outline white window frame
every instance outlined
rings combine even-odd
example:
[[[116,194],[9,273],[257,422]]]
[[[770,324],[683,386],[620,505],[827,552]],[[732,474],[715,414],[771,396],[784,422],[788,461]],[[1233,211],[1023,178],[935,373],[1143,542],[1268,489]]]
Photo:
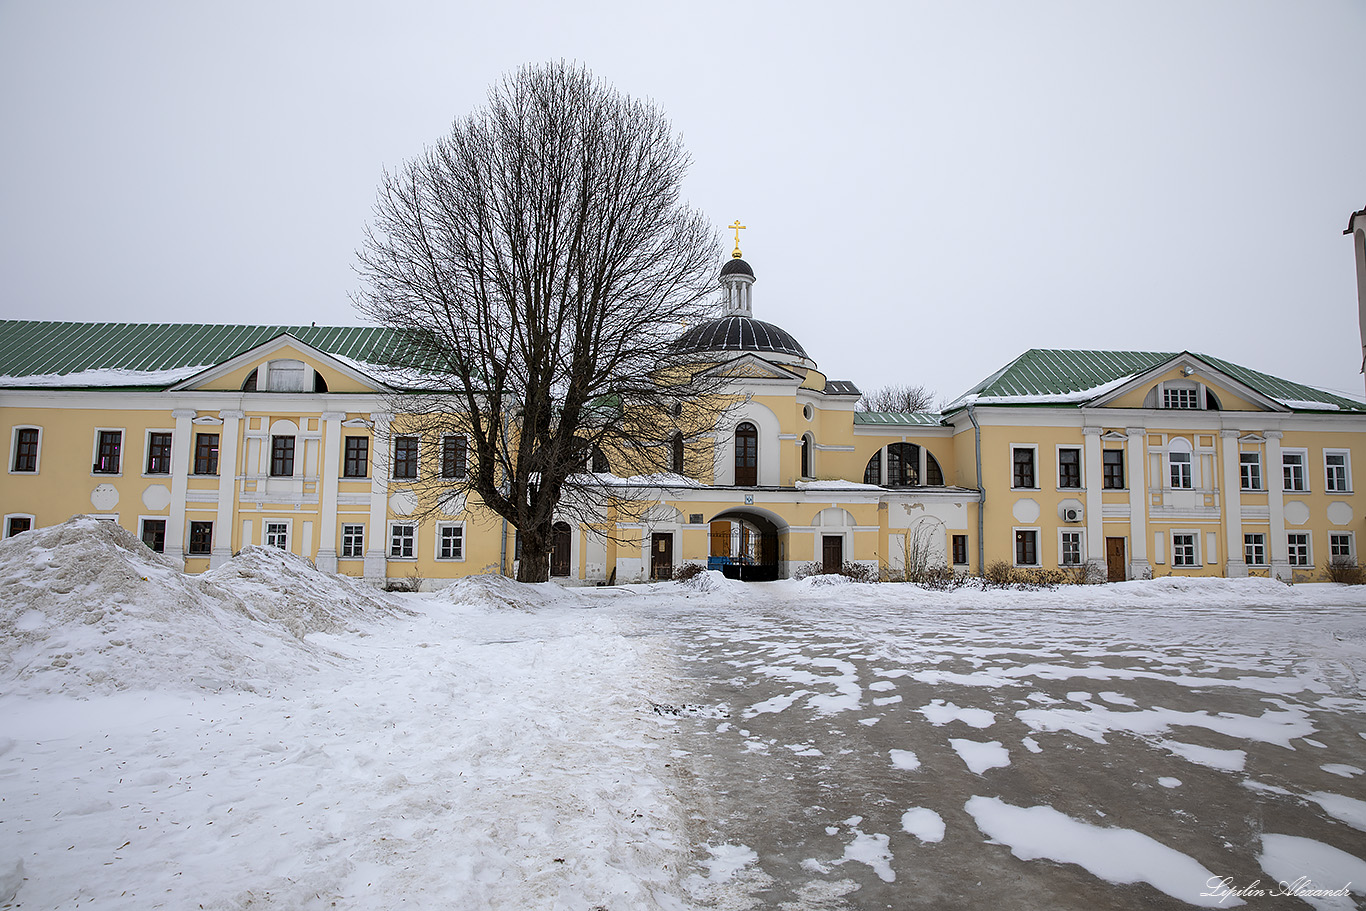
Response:
[[[194,519],[187,518],[185,526],[185,551],[188,558],[204,559],[211,556],[217,537],[216,520]],[[192,552],[190,548],[192,544],[192,529],[195,524],[206,524],[210,526],[209,543],[209,550],[200,552]]]
[[[1258,451],[1240,451],[1239,459],[1240,491],[1261,492],[1265,491],[1264,480],[1262,469],[1262,454]],[[1249,468],[1254,468],[1256,477],[1249,479]],[[1249,480],[1257,481],[1257,486],[1249,486]]]
[[[1172,529],[1169,535],[1169,551],[1170,565],[1175,568],[1193,568],[1203,566],[1201,547],[1201,531],[1194,529]],[[1177,562],[1177,537],[1190,537],[1192,544],[1192,563]]]
[[[94,427],[92,435],[91,466],[90,477],[97,478],[122,477],[127,463],[127,439],[128,435],[125,427]],[[93,467],[98,463],[99,455],[100,437],[103,432],[118,432],[120,436],[119,461],[119,472],[96,472]]]
[[[1009,450],[1009,466],[1011,485],[1011,490],[1041,490],[1040,483],[1040,462],[1038,454],[1038,444],[1023,444],[1011,443]],[[1033,486],[1027,487],[1015,486],[1015,453],[1019,450],[1030,450],[1033,464]],[[884,459],[884,478],[886,464]]]
[[[280,358],[268,361],[266,365],[266,381],[263,391],[278,392],[306,393],[312,391],[308,382],[311,372],[307,364],[296,358]],[[275,379],[298,373],[299,383],[298,388],[290,389],[282,388],[276,384]],[[258,390],[261,387],[258,370]],[[298,364],[297,370],[292,366]]]
[[[1352,493],[1350,450],[1342,449],[1325,449],[1323,453],[1325,484],[1325,491],[1332,493]],[[1343,460],[1343,466],[1335,466],[1341,469],[1343,486],[1335,486],[1334,477],[1336,473],[1330,470],[1328,460],[1330,456],[1341,456]]]
[[[8,464],[9,474],[25,476],[38,475],[41,470],[42,444],[44,435],[42,426],[30,424],[19,424],[12,427]],[[34,471],[16,471],[14,466],[17,458],[18,435],[20,430],[37,430],[38,436],[35,458]]]
[[[16,518],[27,518],[30,522],[30,531],[38,529],[35,515],[26,513],[11,513],[3,515],[3,527],[0,527],[0,534],[5,538],[11,537],[9,532],[10,524],[10,520]]]
[[[1165,410],[1201,410],[1204,406],[1201,385],[1187,381],[1176,381],[1163,384],[1161,407]],[[1172,404],[1172,400],[1189,400],[1190,404]]]
[[[1281,474],[1282,488],[1283,492],[1300,492],[1304,493],[1311,492],[1308,480],[1308,450],[1303,448],[1282,448],[1281,453],[1282,459]],[[1299,460],[1297,473],[1301,484],[1297,487],[1291,486],[1285,483],[1285,471],[1287,467],[1286,456],[1297,456]]]
[[[168,516],[158,515],[140,515],[138,518],[138,524],[137,533],[139,540],[143,540],[146,523],[150,521],[159,521],[164,523],[164,538],[169,538],[170,521]],[[164,552],[164,540],[163,542],[163,554]]]
[[[1269,566],[1267,548],[1267,535],[1263,533],[1247,533],[1243,534],[1244,542],[1244,561],[1246,565],[1256,567],[1264,567]]]
[[[971,558],[969,536],[966,534],[961,534],[964,539],[964,562],[960,563],[956,562],[951,562],[953,566],[968,566]],[[954,556],[953,539],[960,536],[960,535],[950,532],[948,537],[949,551],[950,549],[949,558],[952,561]]]
[[[1173,490],[1191,490],[1195,488],[1194,475],[1195,458],[1192,444],[1183,437],[1174,437],[1168,442],[1166,455],[1167,475],[1167,487]],[[1182,456],[1184,460],[1176,461],[1175,456]],[[1178,475],[1180,475],[1184,483],[1178,483]]]
[[[388,524],[388,541],[386,551],[390,561],[416,561],[418,552],[418,523],[405,521],[395,521]],[[395,533],[400,528],[410,529],[410,554],[396,554]]]
[[[1011,543],[1012,565],[1023,568],[1038,568],[1043,566],[1043,557],[1041,543],[1040,527],[1035,526],[1027,527],[1012,527]],[[1017,535],[1022,532],[1034,534],[1035,563],[1027,564],[1018,562]]]
[[[1289,565],[1296,568],[1310,568],[1314,567],[1313,548],[1313,534],[1307,532],[1288,532],[1286,538]],[[1304,562],[1295,562],[1295,546],[1290,540],[1295,537],[1304,537]]]
[[[290,553],[293,539],[292,530],[293,519],[287,518],[262,518],[261,523],[260,542],[262,546],[278,546],[269,543],[270,526],[283,525],[285,530],[285,546],[279,549]]]
[[[467,541],[465,529],[466,522],[437,522],[436,527],[433,556],[435,560],[442,562],[465,562],[467,549]],[[443,532],[448,529],[455,529],[459,531],[460,551],[460,556],[442,556]]]
[[[1349,531],[1330,531],[1328,536],[1329,538],[1329,561],[1340,559],[1343,555],[1333,555],[1334,538],[1345,538],[1348,546],[1348,554],[1345,555],[1350,562],[1355,563],[1357,552],[1355,542],[1355,532]]]
[[[1086,535],[1084,531],[1073,529],[1058,529],[1058,566],[1063,567],[1081,566],[1086,562]],[[1067,563],[1064,558],[1066,553],[1065,541],[1070,536],[1076,537],[1078,557],[1076,563]]]
[[[343,522],[341,526],[341,539],[339,559],[363,559],[365,552],[365,524],[361,522]],[[347,554],[347,528],[359,528],[358,552],[354,554]]]
[[[1086,472],[1084,448],[1071,444],[1058,444],[1055,448],[1055,458],[1057,470],[1055,474],[1055,482],[1059,491],[1085,491]],[[1061,454],[1063,450],[1077,451],[1078,483],[1077,487],[1063,487],[1061,483],[1061,469],[1062,463]]]
[[[172,477],[175,472],[175,466],[172,461],[166,473],[151,473],[147,471],[151,453],[151,444],[150,437],[154,433],[171,435],[172,441],[172,456],[174,452],[174,428],[147,428],[144,434],[144,444],[142,464],[142,477],[151,479]]]

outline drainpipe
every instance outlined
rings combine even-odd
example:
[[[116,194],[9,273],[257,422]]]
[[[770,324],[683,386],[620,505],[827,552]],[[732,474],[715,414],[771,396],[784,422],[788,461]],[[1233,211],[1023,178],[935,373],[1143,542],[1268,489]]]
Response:
[[[974,429],[977,487],[979,494],[979,500],[977,514],[977,526],[978,576],[984,577],[985,564],[984,555],[984,518],[985,492],[982,479],[981,433],[979,424],[976,418],[974,405],[968,404],[967,413]]]

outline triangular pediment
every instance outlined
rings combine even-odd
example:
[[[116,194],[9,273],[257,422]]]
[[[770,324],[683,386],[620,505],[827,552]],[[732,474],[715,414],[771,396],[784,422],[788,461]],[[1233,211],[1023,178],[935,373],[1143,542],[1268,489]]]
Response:
[[[381,393],[391,391],[389,387],[353,364],[318,349],[287,333],[282,333],[268,341],[253,347],[196,374],[171,387],[171,391],[241,389],[246,376],[271,360],[289,359],[302,361],[306,366],[326,377],[330,391],[365,392]]]
[[[708,371],[708,375],[732,380],[742,383],[776,383],[784,385],[799,385],[805,377],[801,374],[752,354],[746,354],[714,366]]]
[[[1230,375],[1197,355],[1183,352],[1134,376],[1119,386],[1110,389],[1083,404],[1084,408],[1169,408],[1163,395],[1167,388],[1189,390],[1194,395],[1206,390],[1212,394],[1211,405],[1202,399],[1191,409],[1216,408],[1223,410],[1285,412],[1289,410],[1285,405]]]

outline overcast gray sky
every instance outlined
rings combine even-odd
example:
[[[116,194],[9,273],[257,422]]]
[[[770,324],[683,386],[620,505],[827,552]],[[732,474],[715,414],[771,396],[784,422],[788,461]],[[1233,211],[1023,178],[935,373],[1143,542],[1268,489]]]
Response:
[[[695,159],[686,197],[720,226],[741,218],[743,253],[756,271],[755,316],[791,330],[829,375],[868,388],[904,380],[954,396],[1029,347],[1195,350],[1361,398],[1363,388],[1348,214],[1366,205],[1366,123],[1361,64],[1366,41],[1366,2],[898,3],[375,3],[0,2],[0,317],[40,319],[352,324],[353,259],[383,170],[411,157],[481,103],[491,82],[524,63],[563,58],[583,63],[626,93],[654,98],[671,117]]]

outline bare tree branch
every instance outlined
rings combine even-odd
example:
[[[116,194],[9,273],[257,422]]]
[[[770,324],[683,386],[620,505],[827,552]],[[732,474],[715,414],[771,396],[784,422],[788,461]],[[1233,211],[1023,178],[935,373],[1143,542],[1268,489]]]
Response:
[[[935,406],[936,393],[922,385],[913,386],[902,384],[886,386],[864,393],[857,403],[857,410],[867,412],[917,412],[933,410]]]

